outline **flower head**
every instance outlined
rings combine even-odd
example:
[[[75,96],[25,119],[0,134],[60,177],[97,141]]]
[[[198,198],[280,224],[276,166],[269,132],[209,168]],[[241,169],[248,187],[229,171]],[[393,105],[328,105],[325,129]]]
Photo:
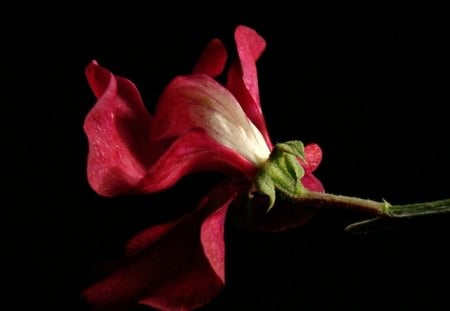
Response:
[[[86,69],[87,79],[97,99],[97,103],[86,117],[84,128],[89,140],[88,179],[91,186],[100,195],[113,196],[129,193],[145,194],[165,190],[173,185],[185,175],[199,171],[215,171],[229,176],[228,181],[220,184],[205,197],[193,212],[171,222],[151,227],[139,234],[128,243],[127,251],[128,261],[123,267],[103,280],[84,291],[84,297],[94,305],[124,308],[136,303],[163,309],[191,309],[205,304],[217,294],[225,282],[223,229],[228,206],[239,194],[250,193],[255,177],[268,160],[274,147],[269,137],[260,104],[256,66],[256,62],[267,44],[254,30],[240,25],[234,33],[239,59],[232,64],[227,73],[227,85],[222,85],[214,79],[223,72],[226,63],[227,53],[221,41],[214,39],[205,49],[191,74],[177,77],[166,87],[160,98],[154,115],[149,114],[136,87],[129,80],[114,75],[94,61]],[[323,191],[322,184],[311,174],[321,161],[321,150],[316,144],[305,146],[303,159],[298,159],[304,171],[301,182],[305,188],[315,191]]]

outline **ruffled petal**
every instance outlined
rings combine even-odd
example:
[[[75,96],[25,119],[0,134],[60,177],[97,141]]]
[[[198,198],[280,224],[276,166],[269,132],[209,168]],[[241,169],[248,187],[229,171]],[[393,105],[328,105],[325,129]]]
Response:
[[[192,309],[208,302],[218,293],[224,284],[211,267],[203,253],[199,238],[200,220],[190,218],[158,240],[151,243],[149,248],[140,251],[138,255],[129,258],[127,263],[118,270],[105,279],[95,284],[84,291],[83,296],[89,304],[101,310],[126,310],[139,303],[160,309],[173,310],[181,310]]]
[[[182,177],[190,173],[201,171],[214,171],[221,172],[228,176],[235,175],[245,176],[250,179],[255,175],[257,169],[252,164],[237,153],[213,140],[204,129],[198,128],[194,128],[173,142],[167,150],[160,155],[158,159],[146,173],[145,175],[136,187],[135,191],[143,193],[147,193],[165,190],[173,185]]]
[[[94,61],[86,67],[86,75],[89,83],[98,100],[87,116],[84,123],[84,129],[89,141],[89,148],[87,168],[88,180],[92,188],[101,195],[112,196],[125,192],[138,182],[143,176],[149,163],[152,159],[152,151],[149,142],[149,132],[152,118],[145,108],[138,91],[132,82],[123,78],[115,77],[112,73],[101,67]]]
[[[192,123],[190,117],[194,113],[187,108],[178,110],[178,104],[183,102],[183,98],[178,97],[173,93],[171,99],[176,105],[161,104],[168,109],[160,112],[159,123],[152,127],[155,119],[148,113],[135,86],[128,80],[116,76],[93,61],[86,69],[87,78],[94,93],[98,98],[97,102],[86,118],[84,127],[89,143],[89,150],[87,170],[89,183],[95,191],[104,196],[112,196],[127,193],[148,193],[165,190],[175,184],[179,179],[188,174],[199,171],[218,171],[227,175],[240,174],[252,179],[256,171],[255,166],[238,152],[212,138],[210,133]],[[164,136],[159,134],[168,123],[175,124],[179,131],[173,131]],[[241,120],[232,120],[240,123],[242,118],[251,131],[252,125],[241,110]],[[215,87],[219,86],[223,92],[229,92],[206,75],[198,76],[213,82]],[[153,136],[159,135],[159,138],[151,138],[153,130]],[[205,87],[201,82],[198,88]],[[171,109],[177,109],[175,114]],[[219,129],[216,135],[220,135]],[[240,107],[236,102],[235,106]],[[228,93],[231,98],[236,100]]]
[[[193,71],[194,74],[205,74],[210,76],[214,78],[222,73],[226,63],[227,57],[227,53],[225,48],[222,42],[217,39],[213,39],[207,46],[204,50],[197,63]]]
[[[159,140],[181,135],[195,127],[203,128],[209,136],[222,145],[228,147],[245,158],[255,166],[259,166],[267,160],[270,150],[260,132],[248,118],[235,98],[228,90],[207,75],[190,75],[177,77],[167,87],[161,96],[153,122],[152,129],[152,138]]]
[[[243,26],[238,26],[235,32],[235,37],[236,45],[240,62],[233,63],[228,73],[227,80],[227,87],[234,95],[238,100],[249,118],[261,132],[270,148],[272,148],[272,144],[269,137],[265,121],[262,112],[260,104],[256,62],[264,50],[266,45],[265,41],[257,32],[250,28]]]
[[[192,213],[170,223],[147,229],[137,235],[128,243],[127,252],[130,257],[125,265],[105,279],[83,291],[83,296],[89,304],[102,310],[126,310],[137,303],[164,310],[185,310],[194,309],[205,304],[215,297],[224,285],[223,278],[224,247],[223,236],[223,223],[228,205],[235,196],[238,190],[230,185],[220,185],[203,199],[199,207]],[[213,246],[214,238],[218,246]],[[215,210],[219,211],[211,215]]]

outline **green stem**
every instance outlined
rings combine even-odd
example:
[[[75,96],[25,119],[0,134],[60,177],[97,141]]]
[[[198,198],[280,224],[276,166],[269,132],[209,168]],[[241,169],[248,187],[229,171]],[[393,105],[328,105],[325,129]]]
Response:
[[[399,205],[391,205],[386,202],[380,202],[353,197],[324,193],[312,192],[308,192],[294,198],[295,201],[304,203],[316,207],[331,207],[344,208],[368,213],[377,216],[376,218],[362,221],[349,225],[345,230],[355,232],[363,232],[375,228],[380,220],[387,219],[409,218],[419,216],[438,214],[450,213],[450,199],[411,204]]]
[[[419,203],[400,205],[391,205],[386,202],[379,202],[371,200],[358,198],[354,197],[315,192],[308,192],[294,198],[297,202],[303,202],[310,205],[318,207],[335,207],[355,210],[386,217],[399,218],[446,213],[450,212],[450,199]]]
[[[394,217],[409,217],[425,215],[446,213],[450,212],[450,199],[441,200],[428,202],[402,205],[394,205],[389,207],[389,215],[387,216]]]
[[[388,205],[384,202],[379,202],[367,199],[363,199],[354,197],[340,195],[336,195],[328,193],[310,192],[306,192],[294,198],[295,201],[304,203],[312,206],[321,208],[326,207],[333,207],[342,208],[365,212],[370,214],[381,215],[385,215]]]

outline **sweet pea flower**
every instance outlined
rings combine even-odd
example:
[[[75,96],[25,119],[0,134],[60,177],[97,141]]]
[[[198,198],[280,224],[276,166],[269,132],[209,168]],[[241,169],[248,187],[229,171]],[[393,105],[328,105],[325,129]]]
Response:
[[[114,75],[94,61],[86,67],[86,76],[97,101],[85,120],[84,129],[89,141],[87,172],[89,184],[98,194],[109,197],[127,194],[150,194],[168,189],[184,176],[201,171],[219,172],[229,178],[214,187],[192,212],[170,222],[153,226],[139,233],[129,241],[126,247],[126,261],[119,269],[85,290],[82,296],[96,308],[110,310],[126,310],[137,304],[168,310],[186,310],[198,308],[213,299],[225,284],[224,259],[225,255],[224,226],[228,208],[237,197],[250,195],[255,186],[255,178],[266,164],[275,148],[270,139],[260,105],[256,64],[266,45],[264,39],[252,29],[239,25],[234,32],[238,59],[232,63],[227,73],[225,86],[214,79],[224,72],[227,56],[226,49],[220,40],[214,39],[206,47],[191,74],[175,77],[164,90],[152,116],[147,110],[135,85],[127,79]],[[312,192],[323,192],[322,184],[312,173],[319,165],[322,155],[320,147],[314,143],[301,150],[301,157],[294,156],[304,170],[298,175],[302,186]]]

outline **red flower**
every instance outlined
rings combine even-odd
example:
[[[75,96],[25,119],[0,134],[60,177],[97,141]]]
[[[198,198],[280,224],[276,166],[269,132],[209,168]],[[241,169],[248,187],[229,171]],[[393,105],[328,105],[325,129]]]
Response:
[[[225,283],[224,262],[224,223],[228,207],[238,194],[248,192],[259,167],[268,159],[272,146],[260,106],[256,67],[255,63],[265,48],[265,41],[254,30],[240,25],[235,32],[235,37],[239,60],[232,64],[228,72],[226,86],[219,84],[214,78],[222,73],[226,63],[227,53],[221,41],[214,39],[205,49],[191,75],[176,77],[163,92],[153,116],[148,113],[134,84],[128,80],[114,75],[94,62],[88,65],[85,74],[98,101],[85,120],[84,128],[89,140],[88,166],[87,170],[89,183],[96,192],[105,196],[114,196],[129,193],[150,193],[164,190],[172,186],[184,175],[199,171],[218,171],[230,177],[228,182],[219,185],[205,197],[193,212],[172,222],[151,227],[133,238],[127,245],[127,263],[107,278],[85,290],[82,295],[93,305],[110,310],[115,309],[125,309],[136,303],[162,309],[193,309],[210,301],[220,290]],[[305,161],[300,161],[306,173],[301,182],[308,190],[323,191],[321,183],[311,174],[321,161],[321,150],[316,144],[305,146]]]

